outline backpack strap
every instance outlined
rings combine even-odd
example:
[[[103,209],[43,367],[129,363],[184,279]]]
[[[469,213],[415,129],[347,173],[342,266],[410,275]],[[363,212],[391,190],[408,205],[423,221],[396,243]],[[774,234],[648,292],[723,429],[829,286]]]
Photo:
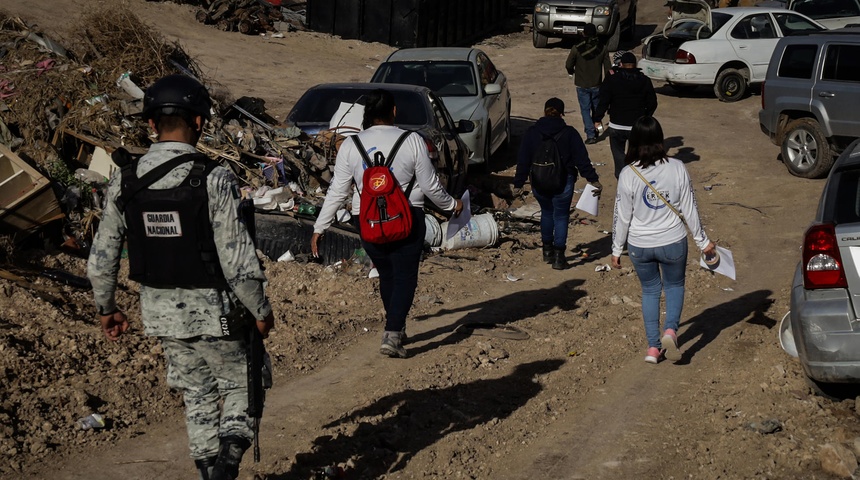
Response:
[[[367,154],[366,149],[356,134],[349,137],[352,139],[355,146],[358,150],[363,160],[363,163],[368,167],[375,166]]]
[[[405,141],[407,137],[414,132],[407,130],[400,136],[393,146],[390,152],[387,160],[385,164],[387,166],[390,168],[394,158],[399,151],[400,148]],[[416,179],[414,174],[405,191],[405,195],[408,200],[410,194],[414,186]]]
[[[385,166],[390,168],[395,156],[406,139],[413,132],[407,130],[397,139],[390,152],[387,160],[383,163],[384,157],[381,152],[376,151],[375,159],[371,160],[367,154],[366,149],[358,137],[358,135],[352,135],[351,137],[362,158],[364,163],[367,167],[374,166]],[[414,175],[413,176],[405,191],[405,193],[407,200],[414,186],[416,179]],[[355,179],[352,180],[355,184]]]
[[[154,168],[141,177],[137,178],[136,171],[138,162],[134,161],[123,168],[122,177],[122,190],[120,195],[117,199],[117,205],[122,213],[125,207],[137,193],[147,188],[157,181],[162,178],[179,165],[194,160],[196,166],[198,162],[203,163],[199,157],[209,158],[200,153],[197,152],[180,155]],[[204,166],[200,166],[200,172],[204,171]],[[205,173],[208,174],[211,168]]]

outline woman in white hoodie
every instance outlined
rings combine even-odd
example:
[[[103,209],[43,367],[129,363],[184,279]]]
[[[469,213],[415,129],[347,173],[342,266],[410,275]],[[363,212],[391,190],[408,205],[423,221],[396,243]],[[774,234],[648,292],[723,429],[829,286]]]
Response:
[[[621,268],[621,254],[626,243],[628,247],[628,254],[642,286],[642,309],[648,346],[645,362],[657,364],[661,356],[674,361],[682,359],[677,340],[677,332],[684,300],[687,247],[686,233],[689,229],[697,246],[708,258],[716,254],[716,245],[707,238],[700,222],[691,180],[683,162],[666,156],[662,127],[657,120],[648,115],[638,119],[633,126],[626,156],[626,165],[619,175],[613,222],[612,268]],[[660,333],[660,300],[663,290],[666,296],[666,316],[662,337]]]

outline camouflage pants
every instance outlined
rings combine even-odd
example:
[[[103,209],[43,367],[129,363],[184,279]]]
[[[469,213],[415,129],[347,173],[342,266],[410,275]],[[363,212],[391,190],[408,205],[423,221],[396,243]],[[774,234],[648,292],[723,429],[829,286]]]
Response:
[[[160,338],[163,345],[168,368],[167,375],[167,384],[183,393],[186,412],[186,421],[191,459],[200,459],[217,455],[219,448],[219,437],[234,435],[253,440],[252,419],[247,416],[248,400],[246,350],[245,341],[218,337],[202,336],[189,339]]]

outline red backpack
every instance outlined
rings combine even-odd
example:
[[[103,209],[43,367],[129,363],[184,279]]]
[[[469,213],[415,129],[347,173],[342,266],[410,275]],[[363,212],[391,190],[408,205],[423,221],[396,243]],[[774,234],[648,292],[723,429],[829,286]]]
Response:
[[[363,159],[366,168],[363,175],[363,185],[360,195],[360,210],[359,217],[361,238],[369,243],[382,244],[404,239],[411,233],[413,218],[408,197],[415,183],[414,176],[404,192],[390,167],[396,154],[404,141],[412,132],[407,131],[400,136],[393,146],[387,158],[379,151],[374,152],[374,161],[369,158],[363,145],[357,134],[351,137]]]

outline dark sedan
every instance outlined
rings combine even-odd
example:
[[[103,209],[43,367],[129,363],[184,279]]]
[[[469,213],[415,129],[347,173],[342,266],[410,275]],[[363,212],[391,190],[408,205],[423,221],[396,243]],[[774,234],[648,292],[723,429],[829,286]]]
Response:
[[[457,197],[465,191],[467,163],[470,153],[458,133],[467,133],[474,129],[472,122],[465,120],[455,123],[439,97],[426,87],[395,84],[386,84],[383,88],[394,94],[396,109],[395,126],[417,132],[424,137],[430,157],[436,168],[442,183],[451,194]],[[288,114],[287,122],[298,127],[307,134],[314,135],[330,127],[332,118],[342,105],[362,104],[362,96],[382,87],[378,84],[358,83],[343,83],[339,84],[320,84],[307,90]]]

